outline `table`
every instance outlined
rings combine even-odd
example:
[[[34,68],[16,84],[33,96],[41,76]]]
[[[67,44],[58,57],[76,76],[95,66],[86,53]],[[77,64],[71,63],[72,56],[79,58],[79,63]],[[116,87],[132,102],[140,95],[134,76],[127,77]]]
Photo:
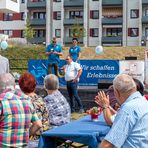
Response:
[[[52,129],[45,132],[41,135],[38,147],[41,148],[56,148],[54,145],[56,141],[55,141],[56,139],[54,137],[62,138],[65,139],[80,143],[85,144],[86,144],[90,147],[88,148],[98,148],[98,144],[100,143],[102,139],[108,132],[110,128],[106,123],[104,119],[103,115],[102,113],[99,117],[99,120],[96,122],[91,121],[90,116],[88,115],[78,120],[73,121],[67,124]]]

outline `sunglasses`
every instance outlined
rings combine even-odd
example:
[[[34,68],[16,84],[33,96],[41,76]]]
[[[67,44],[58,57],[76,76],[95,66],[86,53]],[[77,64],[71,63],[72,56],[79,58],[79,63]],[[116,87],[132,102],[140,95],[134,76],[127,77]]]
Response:
[[[53,42],[53,44],[57,42],[53,41],[52,44]]]

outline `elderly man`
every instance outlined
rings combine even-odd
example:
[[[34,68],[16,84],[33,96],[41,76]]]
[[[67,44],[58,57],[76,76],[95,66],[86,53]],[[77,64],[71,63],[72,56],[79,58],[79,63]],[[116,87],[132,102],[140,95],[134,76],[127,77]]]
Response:
[[[79,112],[82,113],[84,112],[83,105],[82,105],[80,97],[78,95],[77,87],[79,79],[82,73],[82,68],[79,66],[81,65],[75,62],[73,62],[72,57],[68,55],[66,58],[66,60],[67,64],[64,66],[63,66],[65,74],[65,79],[67,83],[67,88],[70,100],[71,110],[73,112],[75,112],[75,106],[74,97],[77,102],[79,107]]]
[[[127,148],[132,148],[130,147],[137,148],[135,147],[147,148],[148,146],[148,123],[147,125],[148,117],[148,103],[146,99],[137,91],[136,85],[134,81],[131,76],[124,74],[120,74],[113,80],[113,84],[115,96],[121,106],[116,116],[110,131],[109,132],[101,143],[99,147],[100,148],[111,148],[115,147],[120,148],[120,147]],[[105,93],[101,92],[98,93],[100,99],[104,99],[105,101],[104,97],[106,97]],[[103,109],[104,110],[109,110],[109,106],[104,104]]]
[[[59,89],[59,81],[57,76],[53,74],[48,74],[44,79],[44,86],[48,94],[44,99],[45,102],[49,113],[49,120],[50,124],[54,126],[58,126],[70,122],[71,113],[70,111],[70,107],[66,99],[60,92],[58,89]]]
[[[42,126],[41,122],[38,118],[32,105],[29,98],[19,90],[15,90],[15,81],[13,77],[10,73],[6,73],[4,74],[0,74],[0,147],[17,147],[21,148],[23,147],[27,147],[29,134],[29,129],[31,134],[35,134]]]

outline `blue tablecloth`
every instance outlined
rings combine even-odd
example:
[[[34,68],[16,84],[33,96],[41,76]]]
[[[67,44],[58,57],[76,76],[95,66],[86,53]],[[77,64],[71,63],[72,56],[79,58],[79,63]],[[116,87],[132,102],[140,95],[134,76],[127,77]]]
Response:
[[[107,134],[110,128],[105,122],[103,116],[103,114],[102,113],[99,117],[98,121],[96,122],[91,121],[90,117],[89,115],[84,117],[80,119],[69,123],[65,125],[54,128],[43,133],[42,134],[40,138],[39,145],[38,147],[41,148],[54,148],[54,144],[55,142],[53,138],[50,137],[57,137],[69,140],[80,143],[85,144],[86,144],[91,148],[98,148],[98,145],[103,137]]]

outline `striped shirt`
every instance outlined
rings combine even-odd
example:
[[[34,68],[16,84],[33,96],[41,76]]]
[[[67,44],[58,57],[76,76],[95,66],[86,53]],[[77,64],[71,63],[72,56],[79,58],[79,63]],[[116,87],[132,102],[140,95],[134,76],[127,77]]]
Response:
[[[135,92],[123,103],[119,111],[116,116],[111,129],[107,135],[106,134],[105,140],[106,140],[114,145],[115,147],[120,148],[120,147],[127,148],[147,148],[148,146],[148,102],[144,97],[143,98],[139,92]]]
[[[29,129],[31,122],[33,122],[39,120],[31,102],[29,98],[21,92],[19,91],[6,91],[0,95],[0,147],[3,148],[9,147],[18,148],[26,147],[28,142],[29,133]]]

